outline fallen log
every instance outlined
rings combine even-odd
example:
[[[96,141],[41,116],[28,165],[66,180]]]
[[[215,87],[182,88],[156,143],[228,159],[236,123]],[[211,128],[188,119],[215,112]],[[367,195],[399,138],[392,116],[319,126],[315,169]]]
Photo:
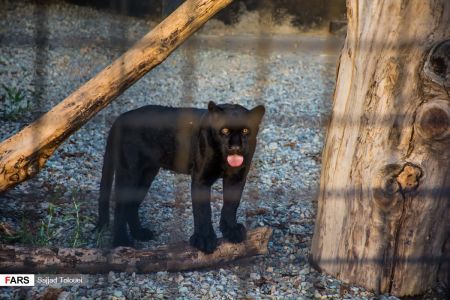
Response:
[[[4,273],[84,273],[92,274],[97,273],[105,273],[111,271],[145,273],[164,271],[182,271],[210,267],[243,258],[266,254],[269,241],[273,230],[265,226],[248,231],[247,238],[243,243],[233,244],[220,239],[218,248],[211,254],[206,254],[190,246],[186,243],[159,247],[155,249],[135,249],[127,247],[120,247],[112,249],[51,248],[40,248],[18,247],[11,245],[0,245],[0,269]]]
[[[135,82],[153,68],[158,65],[185,40],[204,24],[210,18],[233,0],[186,0],[180,7],[146,35],[124,54],[40,118],[0,144],[0,193],[37,174],[51,155],[62,142]]]

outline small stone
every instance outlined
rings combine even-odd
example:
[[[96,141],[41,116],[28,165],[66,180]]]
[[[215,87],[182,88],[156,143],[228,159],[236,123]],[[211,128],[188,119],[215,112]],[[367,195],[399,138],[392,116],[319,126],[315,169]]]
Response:
[[[123,295],[122,291],[118,290],[115,290],[113,293],[114,296],[118,298],[121,298]]]
[[[179,283],[183,281],[184,279],[184,278],[181,274],[179,275],[175,278],[175,282]]]
[[[256,273],[251,273],[250,276],[251,279],[254,280],[258,280],[262,277],[258,274]]]
[[[187,293],[188,292],[188,288],[183,286],[184,287],[180,287],[179,290],[180,293]]]
[[[306,275],[310,273],[309,269],[307,268],[303,268],[305,269],[301,269],[299,273],[301,275]]]
[[[274,269],[272,268],[274,267],[269,267],[265,270],[269,273],[272,273]]]
[[[276,150],[278,147],[277,143],[273,142],[272,141],[269,145],[269,149],[272,150]]]
[[[108,274],[108,282],[111,283],[115,281],[115,275],[113,271],[110,271]]]

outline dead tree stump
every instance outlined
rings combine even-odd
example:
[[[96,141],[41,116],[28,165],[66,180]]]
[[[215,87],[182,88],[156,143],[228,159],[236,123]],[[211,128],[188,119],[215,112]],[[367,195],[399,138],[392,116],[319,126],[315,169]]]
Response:
[[[329,126],[324,150],[317,218],[312,245],[311,261],[315,267],[348,282],[361,285],[381,293],[389,293],[399,296],[419,294],[435,284],[440,268],[448,267],[449,253],[444,248],[450,232],[450,11],[449,0],[425,1],[416,0],[408,1],[355,0],[347,1],[348,31],[340,59],[331,122]]]

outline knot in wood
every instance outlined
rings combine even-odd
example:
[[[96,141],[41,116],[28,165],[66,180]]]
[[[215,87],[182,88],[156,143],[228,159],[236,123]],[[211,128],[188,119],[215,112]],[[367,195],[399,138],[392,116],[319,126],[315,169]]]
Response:
[[[450,40],[449,39],[438,42],[431,50],[424,65],[424,71],[428,78],[438,84],[446,87],[450,86]]]
[[[450,136],[450,102],[445,100],[437,99],[426,103],[420,107],[417,120],[416,128],[418,132],[422,137],[426,139],[441,140],[446,138]]]
[[[404,167],[402,171],[398,174],[397,178],[397,182],[398,182],[401,188],[403,194],[411,192],[416,190],[419,185],[419,180],[422,176],[422,171],[419,167],[409,163],[407,163]]]
[[[450,80],[450,40],[445,40],[436,46],[433,50],[430,57],[430,66],[433,72],[437,75],[443,79]]]
[[[399,184],[397,180],[397,176],[402,170],[403,166],[398,164],[387,164],[382,167],[374,178],[372,186],[373,187],[374,199],[377,206],[384,210],[388,210],[390,207],[394,206],[397,201],[399,194],[396,194],[401,190]]]
[[[390,177],[386,179],[384,183],[383,189],[385,193],[385,195],[389,195],[389,196],[393,195],[399,191],[400,187],[395,177]]]
[[[34,161],[30,163],[27,169],[27,172],[28,176],[33,176],[38,173],[39,169],[39,165],[38,161]]]
[[[20,178],[18,174],[14,174],[10,176],[9,179],[13,182],[17,182]]]
[[[422,177],[422,172],[421,168],[411,163],[397,164],[394,163],[385,165],[381,168],[374,180],[372,185],[373,189],[374,200],[378,207],[387,212],[397,206],[404,198],[405,194],[415,191],[419,185],[420,178]]]

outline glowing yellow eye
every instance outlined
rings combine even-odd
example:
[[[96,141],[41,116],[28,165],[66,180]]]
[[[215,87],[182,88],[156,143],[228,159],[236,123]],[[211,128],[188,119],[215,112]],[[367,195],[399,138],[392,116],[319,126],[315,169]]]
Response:
[[[221,133],[224,135],[228,135],[230,132],[231,131],[227,128],[223,128],[222,130],[221,128]]]
[[[245,128],[243,130],[242,128],[242,133],[246,135],[247,134],[249,134],[249,129]]]

